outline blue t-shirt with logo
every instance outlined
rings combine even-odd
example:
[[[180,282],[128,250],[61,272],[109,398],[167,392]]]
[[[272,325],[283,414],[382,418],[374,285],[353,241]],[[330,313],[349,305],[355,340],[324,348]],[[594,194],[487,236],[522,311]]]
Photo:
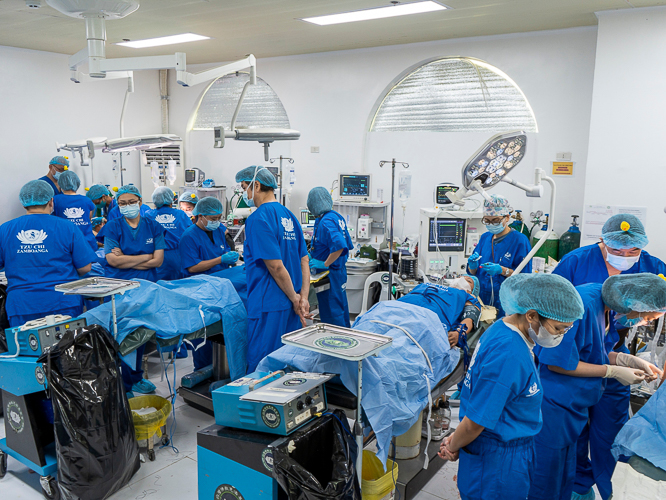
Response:
[[[180,242],[180,254],[181,264],[184,272],[191,275],[191,273],[187,270],[203,261],[214,259],[223,255],[231,250],[227,243],[225,238],[226,228],[222,226],[215,230],[210,232],[203,229],[196,225],[193,225],[185,231]],[[198,274],[211,274],[230,268],[230,264],[218,264],[207,271]]]
[[[335,270],[339,270],[345,268],[348,256],[350,250],[354,248],[345,220],[337,211],[330,210],[320,217],[316,219],[313,232],[312,251],[312,257],[317,260],[326,261],[329,255],[339,250],[343,250],[340,256],[331,264],[330,269]]]
[[[77,226],[90,246],[93,251],[97,251],[98,247],[97,242],[93,234],[90,214],[96,209],[94,204],[87,196],[75,194],[73,195],[63,194],[59,194],[54,197],[54,215],[67,220]]]
[[[157,209],[149,210],[145,216],[153,219],[162,225],[165,230],[165,234],[166,250],[174,250],[179,248],[180,241],[185,231],[193,225],[192,220],[181,210],[175,209],[169,206],[164,206]]]

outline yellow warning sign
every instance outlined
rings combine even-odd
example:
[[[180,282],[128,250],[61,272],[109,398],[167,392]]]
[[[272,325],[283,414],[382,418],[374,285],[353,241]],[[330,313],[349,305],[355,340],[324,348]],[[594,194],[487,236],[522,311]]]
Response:
[[[552,162],[552,175],[563,175],[572,176],[573,172],[574,162]]]

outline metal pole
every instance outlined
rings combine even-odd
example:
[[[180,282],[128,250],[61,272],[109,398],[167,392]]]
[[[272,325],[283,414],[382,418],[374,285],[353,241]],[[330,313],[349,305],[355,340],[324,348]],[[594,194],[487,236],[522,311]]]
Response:
[[[389,248],[389,279],[388,300],[392,300],[392,280],[393,270],[392,272],[393,264],[393,248],[394,226],[394,192],[395,170],[396,161],[393,157],[392,162],[392,173],[391,196],[391,206],[390,225]]]
[[[280,155],[279,160],[279,176],[280,180],[279,191],[279,198],[280,204],[284,204],[282,198],[283,177],[283,169],[282,171],[283,163],[283,157],[284,156]]]
[[[112,307],[112,311],[113,327],[114,339],[117,339],[117,323],[116,310],[115,295],[111,295]]]
[[[361,488],[362,480],[363,446],[363,435],[361,421],[361,410],[362,388],[362,360],[358,360],[357,381],[357,405],[355,431],[358,454],[356,465],[358,481],[359,481],[359,488]]]

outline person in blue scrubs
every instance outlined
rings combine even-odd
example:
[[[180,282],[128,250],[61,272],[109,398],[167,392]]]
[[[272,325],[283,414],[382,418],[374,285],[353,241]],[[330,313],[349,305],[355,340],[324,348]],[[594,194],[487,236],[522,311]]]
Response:
[[[610,311],[616,311],[621,321],[632,321],[639,317],[641,322],[660,318],[666,310],[666,280],[652,274],[613,275],[602,284],[592,283],[576,287],[584,303],[584,315],[564,338],[561,344],[551,349],[535,349],[544,395],[542,408],[544,423],[543,428],[536,438],[536,468],[529,496],[529,500],[571,500],[575,480],[577,441],[589,418],[589,409],[600,401],[608,378],[616,379],[624,385],[639,383],[643,380],[656,378],[658,371],[644,360],[625,353],[607,352],[604,342],[610,323]]]
[[[324,187],[315,187],[308,193],[307,204],[310,213],[316,217],[311,245],[311,251],[310,270],[314,274],[329,270],[330,287],[316,294],[319,306],[319,314],[322,322],[339,326],[350,328],[350,322],[346,289],[347,278],[346,265],[350,250],[354,248],[344,217],[332,209],[333,201],[329,191]]]
[[[108,220],[109,213],[113,208],[117,207],[117,203],[106,186],[99,184],[95,184],[86,190],[86,195],[93,203],[98,211],[97,215],[102,216]]]
[[[118,208],[123,217],[111,220],[106,224],[100,233],[104,238],[104,250],[106,258],[105,277],[129,280],[142,279],[154,282],[157,281],[157,268],[163,264],[165,245],[165,231],[161,224],[150,218],[141,216],[140,209],[142,202],[141,194],[135,186],[130,184],[119,189],[117,198]],[[124,385],[128,393],[136,392],[147,394],[155,390],[154,384],[144,379],[142,370],[133,368],[123,362],[121,366]],[[140,364],[145,346],[141,346],[136,351],[137,364]]]
[[[4,267],[8,282],[6,308],[10,326],[19,326],[31,320],[54,314],[59,314],[79,317],[83,311],[83,301],[79,295],[65,295],[54,290],[54,286],[75,280],[89,272],[96,257],[80,231],[72,224],[60,218],[52,216],[54,191],[50,184],[40,179],[28,183],[21,188],[19,198],[26,211],[25,215],[4,223],[0,228],[0,268]]]
[[[51,159],[49,163],[49,171],[47,175],[40,178],[39,180],[42,180],[48,183],[52,188],[56,195],[61,193],[61,190],[58,181],[61,174],[69,168],[69,162],[66,156],[56,156]]]
[[[512,210],[507,199],[499,195],[492,194],[492,202],[485,201],[483,210],[484,216],[482,221],[488,231],[482,234],[473,254],[469,258],[467,267],[468,273],[477,277],[480,283],[480,297],[484,304],[495,307],[497,311],[497,318],[504,317],[504,312],[500,298],[500,287],[505,280],[513,274],[513,270],[518,266],[531,250],[530,242],[525,235],[509,227],[510,215]],[[532,265],[531,261],[523,268],[522,273],[532,273]]]
[[[175,280],[185,277],[182,267],[179,246],[183,233],[192,225],[192,221],[183,211],[172,208],[175,195],[171,189],[167,187],[159,187],[152,193],[152,200],[156,208],[146,213],[146,218],[150,218],[161,224],[165,231],[165,240],[166,246],[164,254],[164,262],[157,270],[157,274],[158,280]]]
[[[106,217],[108,222],[109,221],[123,217],[118,205],[117,205],[112,208],[110,208]],[[141,217],[146,217],[147,213],[151,210],[149,206],[145,204],[140,204],[140,213]],[[129,184],[129,186],[133,186],[133,184]],[[118,191],[118,199],[120,191]]]
[[[236,179],[245,191],[243,197],[247,205],[257,207],[247,219],[245,228],[244,257],[248,282],[248,373],[253,372],[261,359],[281,347],[281,336],[306,325],[305,319],[310,319],[308,298],[310,282],[309,262],[306,245],[300,226],[300,222],[292,212],[277,202],[274,191],[277,187],[276,179],[266,167],[252,166],[237,172]]]
[[[78,227],[81,232],[93,251],[97,252],[98,244],[93,234],[91,220],[95,210],[95,206],[90,199],[83,195],[75,194],[80,186],[80,180],[77,174],[71,170],[67,170],[60,175],[59,180],[59,184],[62,190],[62,194],[59,194],[54,197],[54,215],[69,221]]]
[[[638,218],[630,214],[618,214],[608,219],[602,228],[602,239],[599,243],[579,248],[564,256],[553,272],[566,278],[576,286],[588,283],[603,283],[610,275],[643,273],[666,274],[666,264],[643,249],[649,243],[643,225]],[[611,479],[616,463],[611,448],[617,434],[629,418],[630,388],[612,379],[607,381],[601,400],[589,410],[590,417],[578,440],[578,454],[573,498],[593,500],[595,494],[592,488],[596,482],[601,497],[605,500],[610,498],[612,491]],[[612,351],[630,353],[618,332],[615,323],[611,318],[609,330],[605,342],[607,353]],[[619,327],[625,332],[627,327]]]
[[[190,191],[186,191],[178,198],[180,210],[184,211],[187,216],[192,219],[194,215],[193,216],[193,211],[199,199],[195,193]]]
[[[542,415],[541,406],[544,393],[532,352],[535,343],[547,348],[555,346],[560,342],[571,325],[583,315],[583,305],[575,287],[559,276],[543,274],[518,274],[506,280],[500,292],[507,315],[493,324],[484,334],[477,345],[465,378],[461,397],[460,416],[461,422],[452,435],[445,438],[440,447],[440,457],[453,461],[460,459],[457,483],[462,500],[525,500],[530,488],[535,454],[534,437],[542,429]]]

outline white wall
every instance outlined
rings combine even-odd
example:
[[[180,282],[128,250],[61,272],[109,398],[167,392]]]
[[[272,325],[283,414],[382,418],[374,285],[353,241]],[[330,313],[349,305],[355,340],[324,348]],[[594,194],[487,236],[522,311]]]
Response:
[[[65,55],[0,46],[0,147],[3,157],[0,161],[3,179],[0,183],[0,223],[23,214],[18,198],[18,191],[24,183],[47,174],[49,160],[59,153],[72,158],[72,153],[56,151],[55,144],[104,135],[110,139],[119,137],[119,119],[127,80],[104,81],[74,85],[69,79],[68,59]],[[131,95],[125,119],[125,132],[127,136],[161,132],[158,71],[135,72],[135,93]],[[94,161],[95,181],[116,186],[121,182],[111,171],[112,155],[98,152]],[[123,163],[128,169],[124,174],[125,183],[131,182],[140,185],[138,152],[124,158]],[[90,185],[91,175],[89,167],[79,167],[77,159],[72,166],[86,186]]]
[[[602,12],[598,14],[599,24],[589,145],[588,170],[585,187],[585,203],[639,206],[648,206],[646,231],[651,242],[646,249],[661,258],[666,258],[666,234],[662,231],[666,220],[664,186],[666,182],[666,163],[662,149],[666,132],[666,95],[663,90],[666,76],[666,8],[657,8]]]
[[[535,112],[540,132],[529,137],[527,157],[512,176],[524,182],[532,182],[534,166],[548,169],[557,152],[572,152],[577,165],[574,178],[558,178],[558,202],[556,230],[561,234],[568,227],[571,214],[581,214],[586,163],[595,51],[596,28],[583,28],[548,32],[454,40],[258,60],[258,73],[279,95],[289,115],[291,126],[303,133],[299,141],[272,145],[270,155],[288,154],[295,158],[297,181],[292,204],[294,210],[304,206],[308,191],[316,185],[330,186],[338,172],[366,170],[373,173],[375,187],[383,187],[386,199],[390,185],[390,174],[377,166],[380,160],[395,158],[410,163],[413,174],[413,197],[407,209],[407,228],[417,228],[419,208],[431,205],[433,184],[446,181],[459,182],[462,165],[492,134],[460,133],[367,133],[367,122],[373,106],[388,85],[405,69],[430,57],[459,55],[480,58],[507,73],[524,92]],[[186,154],[189,165],[201,168],[219,184],[233,185],[235,172],[248,165],[263,164],[263,152],[259,144],[229,141],[224,149],[212,149],[212,132],[191,132]],[[170,83],[171,103],[170,122],[171,132],[184,136],[188,119],[204,88],[178,88],[172,76]],[[505,185],[495,191],[509,196],[514,207],[528,212],[539,209],[548,212],[548,199],[529,199],[518,189]],[[402,235],[402,213],[396,212],[396,234]],[[320,154],[310,154],[310,146],[320,146]]]

